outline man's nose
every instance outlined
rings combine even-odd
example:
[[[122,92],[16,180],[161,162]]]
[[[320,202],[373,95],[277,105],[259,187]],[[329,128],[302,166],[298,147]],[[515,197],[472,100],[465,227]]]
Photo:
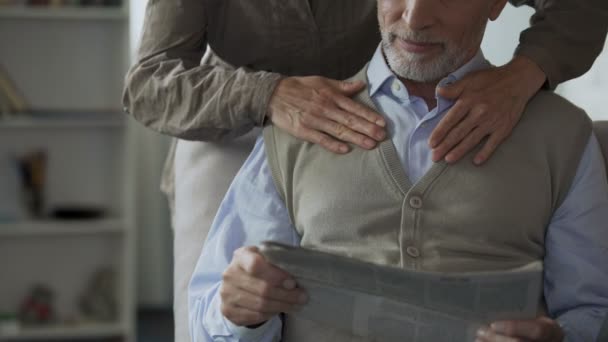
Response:
[[[433,9],[432,3],[435,1],[425,0],[407,0],[404,12],[402,14],[402,18],[407,24],[410,29],[415,30],[423,30],[433,25],[434,21],[434,13],[436,9]]]

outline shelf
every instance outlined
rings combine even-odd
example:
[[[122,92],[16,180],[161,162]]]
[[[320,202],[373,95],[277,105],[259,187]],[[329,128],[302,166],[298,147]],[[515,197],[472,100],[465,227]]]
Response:
[[[75,8],[63,7],[55,8],[46,6],[36,7],[22,7],[4,6],[0,8],[0,18],[27,19],[60,19],[83,20],[126,20],[128,17],[127,12],[121,7],[113,7],[109,8],[101,7],[95,7]]]
[[[0,334],[0,340],[42,340],[46,341],[51,340],[85,338],[102,338],[115,337],[124,335],[125,331],[121,324],[113,323],[91,323],[82,325],[68,326],[70,325],[60,326],[38,327],[37,328],[25,327],[21,328],[16,334]]]
[[[119,234],[125,232],[125,225],[123,221],[119,219],[99,219],[97,220],[51,220],[29,221],[23,221],[12,223],[0,223],[0,238],[7,237],[22,237],[43,236],[88,235],[111,234]]]
[[[88,119],[84,118],[80,119],[63,119],[41,118],[24,118],[16,117],[18,118],[4,119],[0,119],[0,129],[29,128],[120,128],[125,127],[125,120],[121,119]]]

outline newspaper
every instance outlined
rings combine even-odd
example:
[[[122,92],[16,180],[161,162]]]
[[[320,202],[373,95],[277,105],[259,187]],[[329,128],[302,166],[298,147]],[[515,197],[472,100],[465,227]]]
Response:
[[[268,261],[294,276],[299,286],[307,291],[310,301],[294,315],[306,319],[319,322],[358,336],[391,340],[399,340],[407,336],[413,341],[473,341],[478,328],[499,319],[527,319],[536,317],[541,297],[542,275],[542,263],[538,261],[517,269],[497,272],[455,273],[421,272],[376,265],[345,257],[272,242],[264,242],[259,248]]]

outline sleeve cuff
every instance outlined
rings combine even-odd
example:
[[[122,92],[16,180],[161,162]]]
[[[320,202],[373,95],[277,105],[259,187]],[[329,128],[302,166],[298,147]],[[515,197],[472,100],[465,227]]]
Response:
[[[252,108],[251,112],[254,117],[251,118],[256,126],[264,126],[266,123],[266,119],[270,102],[278,83],[285,77],[277,73],[263,72],[259,72],[260,76],[255,88],[252,103]]]
[[[547,80],[543,86],[544,89],[554,90],[561,81],[556,76],[560,74],[560,70],[549,53],[545,49],[534,46],[527,46],[523,44],[520,44],[515,51],[515,55],[524,56],[536,63],[545,74],[547,78]]]
[[[565,335],[564,342],[592,341],[596,341],[602,324],[603,319],[606,314],[606,310],[596,310],[598,309],[582,310],[580,309],[567,312],[558,317],[556,320],[562,329]]]
[[[249,328],[242,326],[238,326],[233,323],[224,317],[224,320],[226,325],[233,336],[237,337],[239,341],[259,341],[263,336],[267,335],[272,326],[274,326],[280,322],[279,316],[275,316],[260,326],[256,328]]]

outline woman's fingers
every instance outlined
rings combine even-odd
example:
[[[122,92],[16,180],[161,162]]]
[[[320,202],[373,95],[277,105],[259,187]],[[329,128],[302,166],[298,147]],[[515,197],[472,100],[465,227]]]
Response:
[[[312,143],[317,144],[329,151],[337,154],[341,154],[348,153],[350,150],[349,146],[343,142],[341,142],[322,132],[316,129],[302,128],[299,135],[295,136],[301,139]]]
[[[387,125],[385,119],[380,115],[371,109],[364,105],[359,103],[348,97],[348,94],[342,94],[345,96],[336,96],[334,99],[336,104],[342,109],[350,114],[363,119],[366,120],[367,130],[370,134],[370,138],[384,132],[383,128]],[[379,139],[384,139],[384,137],[380,137]]]
[[[446,162],[451,163],[455,161],[459,160],[469,151],[479,144],[486,134],[480,127],[475,127],[472,131],[467,134],[462,141],[447,154],[445,158]]]
[[[485,163],[498,147],[507,137],[501,133],[503,132],[495,132],[490,135],[488,139],[484,144],[481,150],[475,155],[473,162],[478,165]]]
[[[477,145],[471,143],[479,139],[479,132],[490,137],[473,161],[477,164],[481,164],[488,160],[501,143],[508,137],[522,115],[527,103],[541,87],[546,78],[541,69],[532,61],[524,57],[517,56],[505,66],[474,72],[469,74],[455,84],[438,89],[438,94],[444,98],[453,99],[459,98],[456,103],[436,128],[429,139],[429,146],[434,149],[433,156],[433,161],[437,161],[445,157],[448,162],[454,162],[460,159]],[[465,141],[465,135],[474,133],[476,135]],[[480,127],[481,131],[474,131],[474,127]]]
[[[376,146],[378,141],[383,140],[386,136],[384,127],[386,123],[382,117],[369,108],[348,98],[363,89],[365,83],[339,81],[318,77],[291,77],[283,80],[277,87],[270,104],[269,117],[276,126],[303,140],[319,144],[330,151],[337,153],[345,153],[349,151],[347,143],[351,143],[365,149],[370,149]]]
[[[439,123],[433,131],[430,137],[429,142],[429,146],[434,149],[438,147],[440,143],[442,143],[447,136],[462,120],[468,113],[470,108],[468,104],[463,101],[457,101],[455,104],[448,112],[445,116]],[[433,158],[434,162],[440,159],[445,155],[438,155],[437,159]],[[444,146],[445,148],[450,146]]]
[[[365,88],[365,83],[361,81],[344,81],[328,79],[319,78],[324,82],[331,86],[335,89],[345,94],[345,96],[352,96],[360,91]]]
[[[467,135],[474,130],[477,126],[477,121],[472,115],[468,115],[454,127],[450,130],[446,137],[443,140],[437,147],[433,149],[432,158],[435,162],[444,158],[446,158],[446,162],[455,162],[456,160],[452,159],[448,160],[447,155],[453,148],[464,140]]]
[[[363,121],[365,121],[341,110],[336,109],[325,112],[323,116],[311,116],[306,119],[305,123],[307,127],[323,132],[342,141],[351,143],[359,146],[365,149],[370,149],[375,147],[377,142],[366,135],[359,133],[359,132],[367,130]]]

